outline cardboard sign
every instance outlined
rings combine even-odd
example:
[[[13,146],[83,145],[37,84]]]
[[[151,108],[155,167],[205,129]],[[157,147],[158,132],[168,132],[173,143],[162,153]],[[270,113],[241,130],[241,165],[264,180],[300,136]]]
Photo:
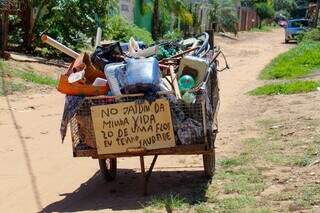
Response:
[[[159,99],[151,104],[146,102],[143,104],[137,104],[134,102],[130,102],[98,106],[91,107],[92,116],[96,140],[97,146],[98,155],[109,154],[124,153],[131,148],[144,148],[148,150],[155,149],[174,147],[175,143],[173,128],[169,104],[168,100],[164,99]]]

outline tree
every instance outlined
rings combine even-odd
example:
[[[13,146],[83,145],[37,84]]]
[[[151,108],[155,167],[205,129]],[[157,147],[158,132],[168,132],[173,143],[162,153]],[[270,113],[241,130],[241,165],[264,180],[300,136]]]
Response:
[[[35,27],[40,17],[43,13],[44,8],[48,5],[49,1],[50,0],[22,0],[21,3],[23,10],[22,18],[24,35],[23,41],[23,45],[22,45],[27,51],[31,51],[32,49],[32,44],[34,36]]]
[[[96,30],[98,26],[105,26],[109,17],[117,11],[118,4],[118,0],[42,0],[22,0],[22,4],[25,9],[25,14],[23,14],[23,26],[25,33],[23,46],[26,50],[31,51],[36,47],[33,44],[39,45],[40,34],[45,32],[51,35],[69,46],[77,49],[83,44],[85,39],[88,38],[94,37]]]
[[[154,38],[158,38],[160,35],[159,29],[161,19],[166,18],[161,16],[169,14],[172,15],[176,17],[184,23],[189,24],[189,25],[193,23],[192,15],[190,11],[188,11],[187,6],[187,4],[182,0],[154,0],[153,3],[153,9],[152,24],[153,22],[152,34]]]
[[[237,34],[238,18],[238,17],[234,1],[232,0],[211,0],[212,8],[210,15],[211,17],[211,21],[216,23],[218,28],[224,31],[229,31],[234,33]]]
[[[260,17],[261,21],[259,25],[259,27],[260,29],[262,25],[262,21],[264,21],[264,20],[273,18],[275,14],[275,10],[273,9],[272,5],[271,5],[267,3],[257,3],[256,5],[255,3],[255,8],[258,16]]]

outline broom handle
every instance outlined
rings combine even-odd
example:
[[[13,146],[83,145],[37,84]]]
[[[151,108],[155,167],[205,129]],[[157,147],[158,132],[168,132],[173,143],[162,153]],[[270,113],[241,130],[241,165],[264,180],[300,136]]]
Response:
[[[62,44],[52,38],[47,35],[42,35],[41,38],[42,41],[57,49],[71,57],[75,59],[78,57],[79,57],[80,54],[76,52]]]

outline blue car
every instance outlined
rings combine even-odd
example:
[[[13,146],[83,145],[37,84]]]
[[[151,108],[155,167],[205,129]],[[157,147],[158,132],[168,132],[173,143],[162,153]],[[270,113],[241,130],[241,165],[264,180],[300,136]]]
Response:
[[[296,40],[297,35],[298,35],[307,28],[309,27],[309,20],[305,19],[290,19],[292,20],[288,20],[287,26],[285,28],[285,43],[287,43],[292,40]]]

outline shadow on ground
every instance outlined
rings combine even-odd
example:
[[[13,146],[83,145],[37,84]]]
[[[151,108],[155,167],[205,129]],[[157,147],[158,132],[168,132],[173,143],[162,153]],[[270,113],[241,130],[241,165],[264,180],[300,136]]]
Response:
[[[80,185],[80,187],[74,191],[69,193],[61,194],[64,198],[45,207],[41,212],[75,212],[82,211],[105,210],[136,210],[143,209],[143,206],[154,196],[160,196],[166,194],[178,194],[192,204],[205,201],[206,188],[209,180],[203,176],[203,171],[154,171],[149,182],[149,196],[143,196],[143,181],[140,173],[138,173],[132,170],[120,170],[115,181],[107,183],[103,180],[98,172],[86,182]]]

